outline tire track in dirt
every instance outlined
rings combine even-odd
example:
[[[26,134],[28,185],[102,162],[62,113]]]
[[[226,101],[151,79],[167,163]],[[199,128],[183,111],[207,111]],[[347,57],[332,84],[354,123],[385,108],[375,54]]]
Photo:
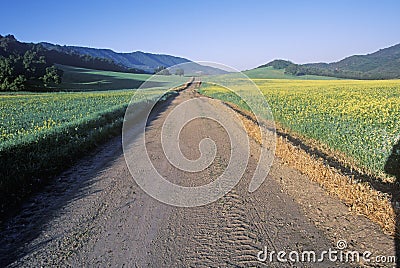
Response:
[[[193,208],[174,208],[166,222],[165,228],[161,228],[154,244],[155,248],[150,254],[153,258],[150,266],[154,267],[161,263],[165,267],[279,267],[292,267],[291,263],[260,263],[257,259],[257,253],[266,246],[277,251],[287,249],[293,250],[302,248],[299,244],[316,248],[327,248],[332,246],[328,240],[319,231],[300,215],[300,209],[290,198],[280,191],[280,187],[270,179],[263,185],[264,189],[251,194],[247,191],[248,185],[257,164],[259,151],[256,143],[251,140],[251,157],[244,177],[235,188],[217,201],[206,206]],[[182,150],[189,159],[195,159],[199,156],[194,149],[203,137],[212,137],[219,146],[218,151],[222,153],[216,157],[218,165],[214,164],[206,170],[206,174],[195,175],[183,174],[174,177],[166,173],[162,174],[178,183],[189,186],[194,181],[201,185],[209,182],[210,178],[216,178],[226,166],[229,159],[228,146],[224,145],[223,130],[205,121],[198,125],[194,123],[188,126],[188,130],[183,130],[181,137],[183,141]],[[292,222],[298,223],[307,234],[302,236],[303,241],[297,243],[293,238],[298,230]],[[158,163],[154,163],[163,171],[171,168],[165,159],[157,158]],[[199,115],[202,109],[212,109],[207,103],[198,107],[193,107]],[[260,206],[280,208],[273,210],[266,209],[267,213],[259,213]],[[222,105],[214,102],[210,103],[215,108],[223,110]],[[206,129],[206,133],[202,133],[202,128]],[[263,197],[263,190],[268,194]],[[232,120],[228,116],[225,120]],[[152,139],[153,145],[157,142]],[[326,264],[331,267],[336,265]]]

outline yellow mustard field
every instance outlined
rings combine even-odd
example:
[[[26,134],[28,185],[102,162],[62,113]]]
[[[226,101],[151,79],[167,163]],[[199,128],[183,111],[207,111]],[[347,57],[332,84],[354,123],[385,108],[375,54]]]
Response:
[[[349,80],[290,80],[268,79],[253,79],[254,83],[258,86],[265,97],[273,113],[275,121],[294,132],[316,140],[332,148],[345,154],[359,166],[376,173],[392,174],[396,172],[393,159],[399,159],[400,113],[400,80],[381,80],[371,81]],[[233,102],[245,108],[246,104],[228,90],[214,84],[210,85],[204,84],[201,90],[204,94],[224,100]],[[232,89],[237,92],[246,91],[245,87],[240,86],[241,82],[239,80]]]

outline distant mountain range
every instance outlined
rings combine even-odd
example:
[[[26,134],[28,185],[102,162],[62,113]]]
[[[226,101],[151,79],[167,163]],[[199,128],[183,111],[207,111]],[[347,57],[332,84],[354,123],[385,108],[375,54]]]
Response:
[[[400,78],[400,43],[391,47],[385,48],[373,53],[365,55],[357,55],[351,56],[337,62],[327,63],[295,64],[292,62],[284,60],[275,60],[266,64],[262,65],[256,68],[271,67],[278,69],[285,69],[285,73],[298,76],[307,75],[315,75],[355,79],[391,79]]]
[[[49,50],[54,50],[70,54],[75,53],[75,54],[88,55],[94,57],[109,59],[113,61],[117,64],[124,66],[128,68],[135,68],[144,70],[149,72],[153,72],[156,68],[161,66],[168,67],[179,64],[184,63],[190,62],[190,60],[184,58],[167,55],[147,53],[139,51],[134,52],[130,53],[117,53],[110,49],[100,49],[87,47],[71,46],[62,46],[48,43],[44,42],[39,43],[45,48]]]
[[[198,64],[191,61],[185,58],[162,54],[155,54],[138,51],[129,53],[119,53],[109,49],[100,49],[87,47],[71,46],[64,46],[43,42],[40,43],[45,49],[52,51],[56,51],[68,54],[72,54],[87,55],[96,58],[100,58],[110,60],[116,64],[124,67],[130,69],[142,70],[148,73],[153,73],[155,69],[162,66],[168,68],[180,64],[186,64],[181,66],[187,74],[191,73],[216,74],[221,74],[226,73],[225,71],[215,68]]]

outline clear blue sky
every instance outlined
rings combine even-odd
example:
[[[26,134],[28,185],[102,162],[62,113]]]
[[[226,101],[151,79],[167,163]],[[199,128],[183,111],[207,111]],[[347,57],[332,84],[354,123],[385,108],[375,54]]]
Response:
[[[336,0],[332,1],[291,1],[287,0],[275,1],[232,0],[168,1],[151,0],[131,1],[74,1],[24,1],[15,0],[1,2],[0,34],[14,34],[19,40],[31,42],[46,41],[63,45],[73,45],[109,48],[119,52],[129,52],[139,50],[147,52],[172,54],[194,60],[219,62],[240,69],[252,68],[276,58],[288,59],[298,63],[325,61],[329,62],[338,60],[353,54],[362,54],[400,43],[400,1],[367,1]]]

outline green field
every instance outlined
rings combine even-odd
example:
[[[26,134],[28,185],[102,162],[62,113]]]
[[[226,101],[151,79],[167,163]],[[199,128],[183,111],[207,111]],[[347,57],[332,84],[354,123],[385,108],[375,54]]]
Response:
[[[127,106],[133,95],[132,90],[120,90],[115,91],[60,93],[25,94],[0,95],[0,112],[2,119],[0,123],[0,210],[11,207],[28,195],[50,178],[69,166],[100,144],[108,140],[112,136],[120,134],[124,116]],[[153,98],[160,94],[160,90],[149,90],[147,98]],[[142,93],[138,101],[138,105],[144,101]]]
[[[138,87],[152,76],[144,74],[134,74],[94,70],[65,66],[61,66],[64,71],[64,76],[63,81],[58,90],[67,89],[72,92],[62,92],[42,93],[20,92],[0,93],[0,115],[2,119],[0,123],[0,149],[6,144],[16,142],[20,140],[55,127],[58,127],[68,123],[90,118],[97,113],[118,109],[119,107],[127,105]],[[146,91],[141,91],[150,96],[159,94],[160,90],[173,86],[178,81],[186,82],[187,78],[178,78],[175,76],[156,76],[146,83]]]
[[[17,143],[26,139],[30,139],[48,131],[73,122],[91,119],[101,113],[117,110],[121,107],[126,107],[132,97],[134,92],[130,90],[120,90],[116,91],[63,93],[18,94],[6,95],[1,95],[0,100],[0,112],[2,119],[0,122],[0,149],[11,143]],[[151,90],[149,94],[151,97]]]
[[[39,181],[43,181],[64,169],[98,145],[113,136],[121,133],[121,128],[126,109],[130,101],[136,102],[138,106],[143,105],[150,99],[158,98],[166,88],[174,87],[177,83],[186,82],[187,78],[156,76],[151,83],[146,83],[146,89],[135,95],[136,90],[150,75],[109,72],[62,66],[65,73],[64,81],[57,90],[65,92],[40,93],[20,92],[0,93],[0,102],[0,215],[4,207],[15,204],[40,185]]]
[[[325,145],[348,156],[356,165],[377,175],[388,174],[393,175],[398,166],[394,167],[387,163],[396,163],[392,159],[398,159],[398,143],[400,135],[400,127],[398,123],[400,118],[400,80],[370,81],[348,80],[303,80],[253,79],[267,99],[276,121],[286,128],[305,137],[316,140]],[[233,102],[246,109],[245,103],[241,102],[239,97],[226,89],[217,86],[204,83],[201,92],[204,94],[227,101]],[[246,91],[246,88],[240,86],[241,82],[237,81],[232,88],[238,92]]]
[[[87,69],[68,66],[58,65],[58,69],[59,68],[64,71],[61,85],[59,85],[59,88],[65,90],[104,90],[127,89],[131,89],[138,88],[144,81],[150,77],[150,75],[144,74],[135,74],[105,71]]]

